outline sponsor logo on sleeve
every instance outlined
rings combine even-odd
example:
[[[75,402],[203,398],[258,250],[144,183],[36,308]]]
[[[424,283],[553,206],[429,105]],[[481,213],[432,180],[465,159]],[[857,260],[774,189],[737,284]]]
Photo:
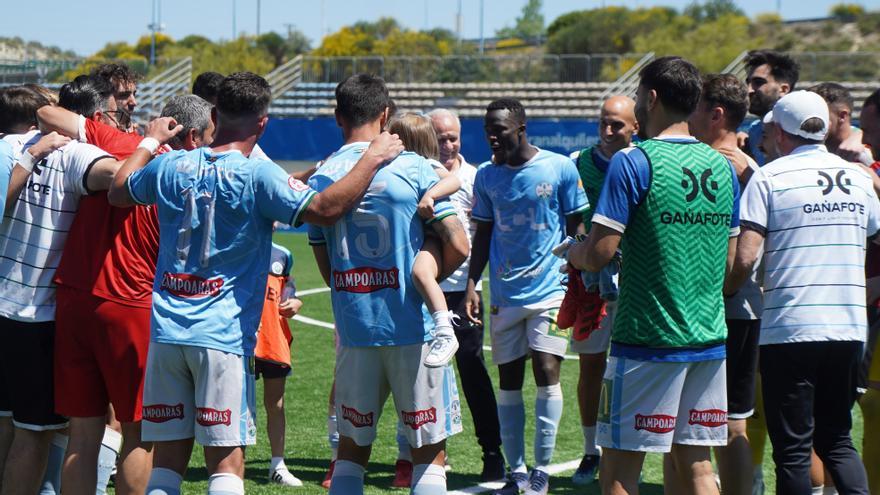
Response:
[[[207,279],[191,274],[179,274],[164,272],[162,280],[161,289],[179,297],[190,298],[214,297],[218,295],[224,283],[222,279],[218,278],[214,279]]]
[[[432,407],[430,409],[411,411],[413,412],[405,411],[401,411],[402,420],[404,424],[415,430],[428,423],[437,423],[436,408]]]
[[[662,434],[670,432],[675,429],[676,418],[668,415],[644,415],[636,414],[635,419],[635,430],[644,430],[653,433]]]
[[[215,426],[220,425],[231,426],[231,413],[230,409],[220,410],[205,407],[207,408],[197,408],[197,416],[196,421],[203,426]]]
[[[727,411],[716,409],[701,410],[691,409],[689,412],[689,416],[688,425],[699,425],[712,428],[726,425],[728,421]]]
[[[162,404],[144,405],[142,409],[142,416],[143,420],[155,423],[163,423],[175,419],[183,419],[184,415],[184,407],[182,403],[179,403],[174,405]]]
[[[361,267],[343,271],[333,271],[333,281],[335,290],[340,292],[367,293],[373,292],[384,289],[399,289],[399,272],[398,268],[384,269],[380,269],[369,267]]]
[[[343,414],[343,418],[356,427],[366,427],[374,425],[373,414],[372,412],[368,413],[361,413],[354,408],[343,405],[341,407]]]
[[[290,188],[296,192],[303,192],[309,190],[309,186],[301,181],[297,179],[292,176],[288,176],[288,184]]]

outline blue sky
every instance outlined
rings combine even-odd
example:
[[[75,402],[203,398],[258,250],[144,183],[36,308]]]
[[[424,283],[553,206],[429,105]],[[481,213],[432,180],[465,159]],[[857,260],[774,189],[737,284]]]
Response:
[[[108,41],[135,41],[139,35],[146,33],[151,19],[151,0],[118,1],[80,0],[0,0],[4,13],[0,36],[16,36],[72,50],[84,55],[97,51]],[[261,0],[261,31],[286,32],[288,23],[301,30],[317,45],[322,35],[359,20],[373,20],[382,16],[392,16],[409,28],[444,27],[454,30],[459,1],[450,0]],[[160,0],[162,4],[162,19],[166,33],[177,39],[190,34],[200,34],[213,39],[230,39],[233,34],[233,3],[236,7],[236,31],[251,34],[257,32],[256,0]],[[663,5],[682,8],[691,0],[544,0],[544,16],[548,23],[563,13],[605,5],[625,5],[632,7]],[[525,0],[484,0],[484,31],[487,37],[506,25],[512,25]],[[818,17],[826,15],[830,6],[838,2],[827,0],[778,0],[781,4],[781,14],[786,19]],[[465,38],[478,38],[480,29],[479,0],[459,0],[462,5],[462,33]],[[749,16],[775,10],[777,0],[736,0]],[[855,0],[869,9],[880,9],[880,0]]]

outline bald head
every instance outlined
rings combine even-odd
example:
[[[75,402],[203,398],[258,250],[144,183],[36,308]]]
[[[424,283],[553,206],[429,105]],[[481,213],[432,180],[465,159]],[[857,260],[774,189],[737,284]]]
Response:
[[[461,145],[460,139],[461,127],[460,121],[457,115],[451,111],[446,109],[436,109],[428,113],[432,121],[435,132],[437,136],[440,154],[440,161],[448,170],[452,171],[460,167],[459,156]]]
[[[599,131],[600,137],[600,150],[608,157],[631,144],[633,134],[639,130],[635,115],[635,102],[631,97],[619,95],[611,97],[604,102],[600,111]]]

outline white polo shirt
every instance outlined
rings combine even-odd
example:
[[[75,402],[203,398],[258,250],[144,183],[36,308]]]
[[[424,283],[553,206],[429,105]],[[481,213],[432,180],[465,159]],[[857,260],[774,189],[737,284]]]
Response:
[[[867,332],[864,269],[866,240],[880,231],[880,203],[874,191],[871,178],[863,169],[828,152],[823,144],[797,147],[791,154],[773,161],[755,172],[746,189],[741,202],[741,226],[761,232],[765,235],[764,254],[764,303],[760,341],[761,345],[821,341],[865,341]]]
[[[13,209],[7,211],[0,228],[0,316],[19,321],[32,322],[54,321],[55,317],[55,285],[52,281],[70,228],[82,196],[89,194],[86,185],[88,171],[94,163],[104,158],[113,158],[93,145],[73,141],[53,152],[35,166]],[[21,149],[26,149],[40,139],[41,134],[32,134],[29,140],[22,144]]]

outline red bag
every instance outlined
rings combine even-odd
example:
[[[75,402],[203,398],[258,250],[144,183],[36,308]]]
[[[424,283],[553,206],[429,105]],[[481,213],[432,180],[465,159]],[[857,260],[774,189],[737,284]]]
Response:
[[[587,291],[578,270],[569,265],[569,274],[566,294],[561,304],[557,317],[557,325],[561,330],[574,327],[573,338],[577,341],[586,340],[592,332],[599,328],[603,319],[607,316],[606,301],[601,298],[598,291]]]

